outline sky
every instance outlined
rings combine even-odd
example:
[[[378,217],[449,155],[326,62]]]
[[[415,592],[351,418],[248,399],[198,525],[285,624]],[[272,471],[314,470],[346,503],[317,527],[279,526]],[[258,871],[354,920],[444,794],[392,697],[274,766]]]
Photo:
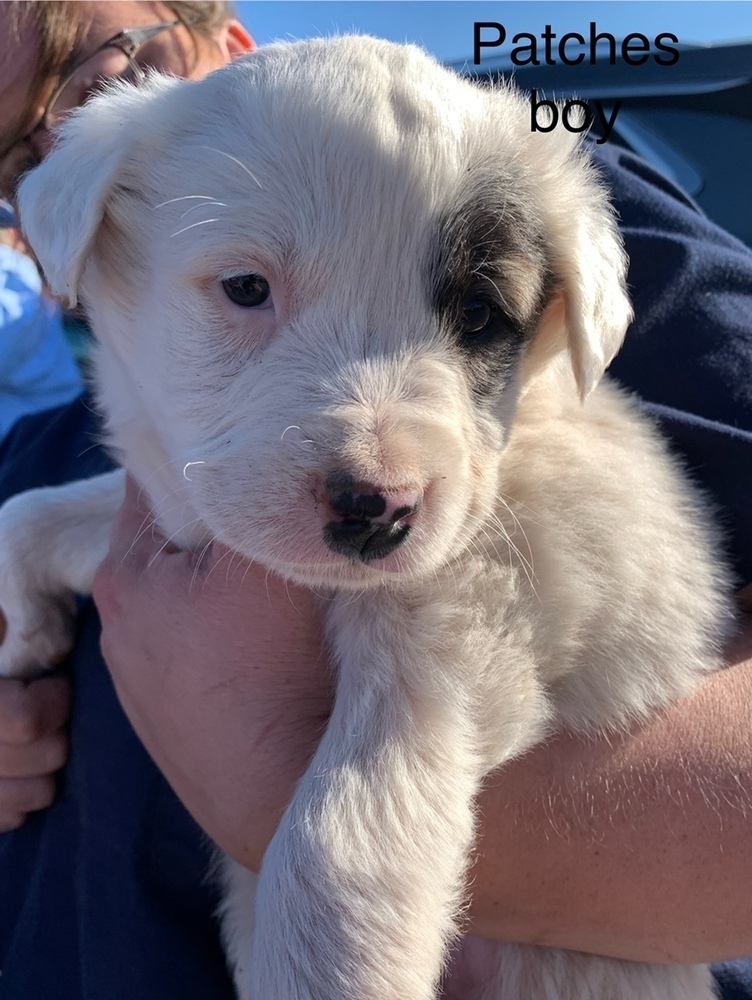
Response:
[[[516,33],[526,32],[539,36],[548,23],[557,34],[575,31],[587,35],[589,22],[595,21],[599,31],[607,31],[619,39],[632,32],[640,32],[652,39],[664,32],[672,32],[683,43],[703,44],[752,39],[752,0],[239,0],[235,0],[239,16],[260,45],[278,38],[297,38],[354,30],[395,40],[418,42],[441,59],[451,61],[472,58],[474,21],[492,21],[502,23],[509,39]],[[509,54],[501,50],[488,50],[492,54]]]

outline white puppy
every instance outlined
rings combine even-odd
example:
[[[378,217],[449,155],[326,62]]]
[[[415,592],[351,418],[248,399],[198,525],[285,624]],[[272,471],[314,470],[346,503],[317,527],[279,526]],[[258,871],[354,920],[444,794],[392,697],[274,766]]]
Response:
[[[527,101],[508,88],[482,89],[460,79],[417,50],[361,37],[269,47],[193,85],[166,78],[96,98],[69,122],[56,149],[20,188],[23,225],[56,293],[85,303],[97,336],[96,385],[113,451],[149,492],[162,530],[185,547],[216,538],[281,575],[321,591],[338,682],[331,722],[266,855],[253,908],[252,876],[228,865],[226,935],[241,997],[257,1000],[426,1000],[435,996],[447,948],[455,938],[474,829],[473,802],[484,775],[562,726],[585,732],[626,725],[687,692],[713,664],[728,610],[703,514],[652,431],[618,390],[598,383],[629,325],[624,256],[608,200],[576,138],[564,131],[531,135]],[[3,674],[33,670],[66,640],[69,592],[89,589],[122,494],[122,472],[69,486],[21,495],[0,513],[0,600],[10,627],[0,654]],[[707,969],[645,966],[519,946],[499,946],[497,968],[471,995],[489,1000],[707,1000],[713,992]]]

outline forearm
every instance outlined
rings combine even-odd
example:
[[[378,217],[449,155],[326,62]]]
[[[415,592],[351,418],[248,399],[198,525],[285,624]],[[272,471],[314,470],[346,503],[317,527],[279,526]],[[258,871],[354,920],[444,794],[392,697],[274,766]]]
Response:
[[[695,962],[752,954],[752,727],[747,706],[752,705],[752,629],[747,627],[729,669],[709,678],[694,696],[630,736],[591,741],[561,736],[489,778],[480,801],[482,838],[474,871],[472,915],[475,931],[486,936],[559,946],[637,960]]]

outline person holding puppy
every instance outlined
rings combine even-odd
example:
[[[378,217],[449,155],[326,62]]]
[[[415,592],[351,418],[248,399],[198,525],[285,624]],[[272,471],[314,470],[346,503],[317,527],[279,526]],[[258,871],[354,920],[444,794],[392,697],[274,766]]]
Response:
[[[695,961],[752,953],[748,890],[752,874],[744,809],[752,780],[752,759],[744,705],[752,689],[749,632],[744,632],[731,669],[711,679],[695,698],[629,739],[587,745],[563,738],[503,771],[481,796],[481,845],[474,879],[472,917],[478,934],[536,941],[637,959]],[[11,832],[0,841],[0,963],[8,996],[230,996],[213,924],[201,837],[144,752],[121,712],[97,654],[98,632],[94,609],[87,603],[73,660],[72,747],[61,794],[45,813],[54,791],[53,776],[65,760],[69,686],[59,674],[24,685],[11,680],[0,684],[0,822]],[[187,596],[195,565],[191,554],[167,552],[154,560],[161,541],[139,531],[144,520],[133,494],[126,503],[95,593],[105,626],[103,646],[119,698],[141,739],[192,814],[222,847],[250,868],[257,868],[296,779],[301,775],[327,719],[332,683],[311,597],[245,565],[237,576],[213,571],[225,554],[216,546],[199,568],[204,585]],[[752,254],[704,220],[681,194],[632,158],[602,151],[603,167],[620,211],[631,256],[637,322],[617,367],[622,378],[641,392],[691,461],[704,465],[733,532],[740,579],[752,581],[746,497],[752,484],[737,474],[750,454],[752,417],[742,389],[752,366]],[[0,69],[0,178],[9,189],[20,172],[46,153],[56,119],[86,98],[92,79],[114,75],[139,76],[148,65],[195,77],[252,48],[251,40],[222,3],[39,3],[3,9],[19,47]],[[87,448],[96,423],[80,404],[19,424],[0,455],[1,495],[104,470],[107,458]],[[483,960],[479,942],[458,961],[450,990],[461,996],[463,964]],[[43,939],[54,975],[33,960]],[[723,347],[713,352],[706,330],[723,330]]]

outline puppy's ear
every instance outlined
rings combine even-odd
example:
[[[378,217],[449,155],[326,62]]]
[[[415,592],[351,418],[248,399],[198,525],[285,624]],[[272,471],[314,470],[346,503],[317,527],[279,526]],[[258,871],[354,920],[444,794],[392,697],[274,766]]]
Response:
[[[558,204],[554,212],[553,240],[558,275],[561,280],[568,347],[579,392],[583,401],[595,387],[620,347],[633,315],[626,288],[627,259],[608,197],[589,160],[578,150],[568,164],[575,168],[568,183],[558,185]]]
[[[574,220],[569,259],[566,265],[564,291],[568,344],[574,372],[580,394],[583,401],[595,387],[620,348],[633,315],[626,289],[627,260],[610,206],[603,200],[603,204],[592,203]]]
[[[130,85],[116,86],[94,99],[70,116],[58,132],[54,147],[42,163],[23,179],[18,192],[21,227],[40,263],[52,292],[73,306],[78,302],[80,280],[105,212],[108,199],[134,141],[131,116],[149,96]]]

